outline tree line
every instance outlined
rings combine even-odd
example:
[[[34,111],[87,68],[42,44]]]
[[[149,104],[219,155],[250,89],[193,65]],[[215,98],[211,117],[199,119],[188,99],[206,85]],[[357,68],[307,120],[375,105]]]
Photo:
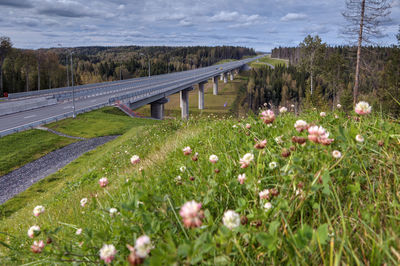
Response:
[[[248,106],[255,111],[264,103],[286,106],[294,104],[304,108],[308,107],[333,108],[339,103],[346,109],[351,109],[353,105],[355,75],[354,70],[357,64],[357,46],[329,46],[318,37],[308,35],[297,47],[281,47],[273,49],[271,56],[275,58],[289,59],[289,67],[279,66],[274,69],[264,68],[251,70],[249,81],[247,85],[247,94]],[[369,102],[389,113],[398,116],[400,111],[400,32],[397,36],[398,44],[391,47],[371,46],[363,46],[363,55],[360,65],[358,84],[358,98]]]
[[[207,47],[203,46],[183,47],[154,46],[148,47],[137,46],[103,47],[95,46],[91,47],[57,48],[30,50],[13,48],[11,40],[7,37],[0,37],[0,96],[5,92],[12,93],[61,87],[70,86],[72,82],[71,75],[73,71],[75,85],[133,78],[150,75],[156,75],[208,66],[224,59],[242,59],[243,57],[256,55],[255,51],[251,48],[228,46]],[[74,64],[71,70],[71,57]]]

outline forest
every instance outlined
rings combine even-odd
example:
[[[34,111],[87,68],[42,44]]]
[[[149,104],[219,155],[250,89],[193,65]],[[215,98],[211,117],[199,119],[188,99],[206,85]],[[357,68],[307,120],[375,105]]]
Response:
[[[39,90],[68,86],[72,84],[71,73],[71,56],[73,61],[74,85],[133,78],[149,75],[149,65],[150,67],[150,75],[156,75],[178,71],[182,71],[211,65],[223,59],[240,59],[246,56],[256,56],[254,49],[249,48],[228,46],[206,47],[202,46],[184,47],[150,46],[152,47],[132,46],[110,47],[85,47],[65,48],[61,47],[46,49],[30,50],[13,48],[10,38],[0,37],[1,46],[0,51],[0,84],[1,92],[13,93],[26,91]]]
[[[249,108],[255,111],[265,103],[275,106],[288,106],[294,103],[298,108],[321,107],[327,109],[335,108],[338,103],[346,110],[352,109],[353,103],[352,91],[354,82],[354,71],[356,63],[356,55],[357,47],[347,46],[329,46],[317,36],[308,36],[296,47],[281,47],[273,49],[271,58],[289,59],[289,67],[280,66],[273,69],[267,67],[254,69],[250,72],[250,77],[247,87],[247,104]],[[372,46],[362,46],[363,56],[361,62],[359,100],[365,100],[375,105],[377,109],[396,116],[400,115],[400,34],[397,34],[398,44],[390,47]]]

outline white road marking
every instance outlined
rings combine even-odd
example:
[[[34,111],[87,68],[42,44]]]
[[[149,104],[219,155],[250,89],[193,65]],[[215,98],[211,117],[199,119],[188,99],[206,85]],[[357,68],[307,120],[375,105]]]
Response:
[[[35,115],[32,115],[24,117],[24,119],[26,119],[31,118],[37,116]]]
[[[65,106],[67,107],[63,107],[63,109],[68,109],[73,107],[70,106]]]

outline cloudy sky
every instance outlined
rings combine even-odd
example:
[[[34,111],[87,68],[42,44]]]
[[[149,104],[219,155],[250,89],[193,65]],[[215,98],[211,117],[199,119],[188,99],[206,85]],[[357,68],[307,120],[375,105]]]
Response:
[[[63,46],[79,46],[102,45],[110,46],[123,45],[168,45],[175,46],[198,45],[237,45],[251,47],[261,51],[270,51],[273,47],[297,45],[308,34],[319,34],[326,43],[333,44],[342,44],[347,42],[340,35],[344,22],[341,12],[344,11],[344,0],[176,0],[15,0],[0,0],[0,35],[10,36],[15,47],[24,48],[57,47],[59,44]],[[396,43],[395,35],[398,31],[400,23],[400,0],[393,0],[391,21],[385,23],[384,32],[386,36],[376,40],[380,45],[390,45]]]

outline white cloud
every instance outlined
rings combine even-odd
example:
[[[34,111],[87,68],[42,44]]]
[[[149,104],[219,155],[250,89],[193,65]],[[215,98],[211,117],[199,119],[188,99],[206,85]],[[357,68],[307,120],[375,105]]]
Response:
[[[210,21],[215,22],[230,22],[238,20],[240,17],[239,13],[236,11],[232,12],[228,12],[222,11],[217,14],[216,14],[210,18]]]
[[[306,19],[308,16],[306,14],[300,13],[287,13],[285,16],[281,17],[280,21],[285,22],[291,21],[302,20]]]

